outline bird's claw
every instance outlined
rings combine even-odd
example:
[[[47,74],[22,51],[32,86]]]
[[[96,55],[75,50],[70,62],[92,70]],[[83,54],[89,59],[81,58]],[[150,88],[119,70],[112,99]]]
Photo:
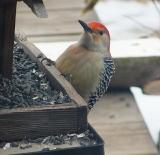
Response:
[[[55,65],[55,61],[52,61],[52,60],[45,57],[45,58],[44,57],[41,61],[41,63],[45,60],[46,60],[46,65],[51,66],[51,65]]]

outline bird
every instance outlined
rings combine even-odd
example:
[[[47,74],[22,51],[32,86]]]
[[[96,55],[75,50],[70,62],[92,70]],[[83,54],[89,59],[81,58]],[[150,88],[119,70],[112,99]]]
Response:
[[[92,21],[87,23],[81,20],[78,20],[84,31],[79,40],[75,43],[71,45],[59,56],[55,62],[56,67],[62,74],[63,75],[67,77],[68,76],[72,85],[75,89],[85,100],[88,104],[88,109],[91,110],[95,104],[106,92],[115,69],[114,61],[113,60],[110,51],[110,35],[108,29],[101,23],[96,21]]]

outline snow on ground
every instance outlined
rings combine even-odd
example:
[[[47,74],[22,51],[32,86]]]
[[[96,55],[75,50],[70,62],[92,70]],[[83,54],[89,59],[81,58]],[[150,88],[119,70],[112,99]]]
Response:
[[[154,31],[158,29],[160,33],[160,17],[153,4],[150,0],[146,3],[140,3],[136,0],[125,1],[125,0],[105,0],[98,3],[95,9],[98,15],[101,20],[108,28],[111,34],[111,40],[112,38],[111,47],[111,52],[114,57],[151,56],[160,56],[160,40],[153,35]],[[133,93],[147,125],[150,131],[155,143],[157,143],[158,137],[158,133],[160,130],[160,96],[144,95],[140,89],[141,88],[131,88],[132,93]],[[35,45],[41,49],[48,58],[55,60],[72,42],[60,42],[58,43],[36,43]]]
[[[137,38],[143,38],[152,35],[154,29],[155,30],[160,30],[160,17],[151,0],[150,0],[146,3],[140,3],[136,0],[128,0],[130,1],[122,0],[103,0],[98,3],[95,8],[101,21],[107,26],[111,33],[111,38],[114,40],[123,40]]]
[[[160,96],[149,95],[145,95],[143,94],[141,89],[136,87],[132,87],[131,90],[131,91],[134,95],[140,109],[144,119],[150,132],[153,139],[156,144],[158,141],[158,133],[160,130]]]

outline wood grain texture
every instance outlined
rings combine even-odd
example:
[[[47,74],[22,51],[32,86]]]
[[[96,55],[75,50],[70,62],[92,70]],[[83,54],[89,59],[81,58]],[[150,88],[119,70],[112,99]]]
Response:
[[[105,153],[111,155],[158,155],[158,153],[155,145],[149,133],[147,128],[141,115],[134,99],[132,95],[129,91],[125,91],[123,92],[108,92],[108,94],[103,97],[96,105],[94,110],[89,114],[89,122],[94,126],[97,131],[103,138],[105,142]]]
[[[144,88],[144,93],[146,88],[147,89],[146,92],[152,94],[154,94],[154,90],[153,91],[149,85],[148,87],[146,86],[150,83],[152,83],[153,85],[152,81],[154,81],[154,87],[153,89],[155,89],[157,94],[160,94],[160,92],[158,80],[160,80],[160,57],[156,56],[151,56],[153,57],[137,57],[119,58],[114,58],[116,69],[115,73],[111,81],[111,82],[110,86],[114,88],[118,88],[116,87],[123,88],[127,88],[131,86],[136,86]],[[155,81],[157,81],[157,85],[155,85]],[[148,88],[149,88],[150,87],[150,93]],[[158,91],[159,89],[159,93]]]
[[[78,133],[83,131],[87,128],[86,115],[86,108],[82,107],[81,107],[77,110],[74,105],[70,105],[66,106],[61,106],[57,108],[53,106],[35,108],[19,109],[12,111],[8,110],[8,114],[5,109],[0,111],[0,141],[9,141],[20,140],[26,138],[31,138],[29,139],[36,138],[51,135],[73,133],[78,132]]]
[[[83,30],[79,24],[78,21],[79,18],[83,20],[88,21],[92,20],[94,18],[91,16],[91,12],[89,15],[85,16],[81,16],[80,10],[78,9],[68,9],[66,10],[58,10],[56,11],[52,10],[48,10],[48,18],[45,19],[41,19],[37,18],[30,12],[17,13],[17,27],[20,29],[24,29],[22,30],[26,33],[27,37],[29,37],[37,35],[39,36],[44,35],[55,35],[59,34],[63,35],[68,34],[80,34]],[[35,28],[36,26],[36,30],[35,32]]]
[[[3,3],[1,0],[0,5],[0,73],[7,78],[11,78],[12,71],[13,53],[14,35],[15,24],[16,8],[16,1],[9,2],[7,3]]]
[[[44,3],[46,7],[48,14],[48,18],[44,19],[38,19],[29,11],[27,7],[25,7],[23,3],[19,3],[17,10],[17,28],[22,29],[26,34],[29,40],[33,41],[34,42],[59,41],[63,41],[72,40],[78,39],[80,34],[83,30],[79,24],[77,19],[81,19],[86,21],[97,20],[97,16],[94,11],[88,13],[84,15],[82,13],[82,9],[84,5],[84,1],[82,0],[78,1],[68,0],[62,0],[61,3],[57,0],[49,1],[45,0]],[[35,32],[35,28],[36,26],[36,30]]]
[[[60,0],[62,1],[54,0],[55,1],[51,0],[43,0],[45,7],[48,10],[60,10],[71,9],[75,8],[73,9],[79,9],[84,8],[85,5],[83,0],[77,0],[79,1],[71,0]],[[18,2],[17,7],[18,7],[17,11],[18,13],[27,12],[30,10],[23,2]]]

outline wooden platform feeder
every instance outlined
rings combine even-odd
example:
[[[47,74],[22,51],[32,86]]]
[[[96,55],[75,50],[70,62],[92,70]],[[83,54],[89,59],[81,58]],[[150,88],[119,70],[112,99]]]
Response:
[[[39,68],[45,72],[53,87],[66,93],[71,98],[71,102],[57,105],[51,105],[39,106],[31,108],[26,108],[6,109],[0,110],[0,142],[5,141],[9,141],[20,140],[26,138],[34,138],[46,136],[51,135],[73,133],[77,133],[82,132],[87,129],[88,124],[87,121],[87,104],[75,90],[71,85],[61,74],[54,66],[47,66],[45,61],[41,62],[42,58],[45,57],[38,48],[35,47],[32,43],[27,40],[25,36],[20,33],[16,36],[16,40],[23,48],[25,53],[29,55],[33,60],[37,62]],[[14,34],[15,23],[16,7],[16,0],[1,0],[0,3],[0,73],[6,77],[11,79],[12,67],[13,52]],[[40,54],[43,57],[39,57]]]

